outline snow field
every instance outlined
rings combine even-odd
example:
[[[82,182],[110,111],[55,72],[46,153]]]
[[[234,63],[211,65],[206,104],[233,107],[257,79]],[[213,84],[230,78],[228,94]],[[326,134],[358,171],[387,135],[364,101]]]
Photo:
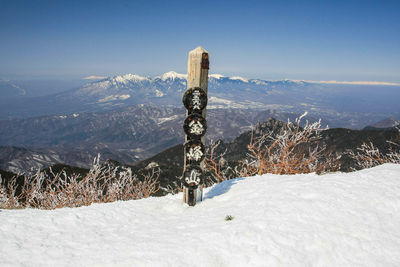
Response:
[[[230,180],[205,190],[205,200],[194,207],[182,204],[182,195],[103,204],[95,204],[87,207],[58,209],[50,211],[29,209],[23,210],[0,210],[0,266],[190,266],[231,266],[400,266],[400,165],[386,164],[381,166],[352,173],[337,173],[321,175],[309,174],[288,176],[266,175]],[[224,220],[227,215],[235,217],[230,221]]]

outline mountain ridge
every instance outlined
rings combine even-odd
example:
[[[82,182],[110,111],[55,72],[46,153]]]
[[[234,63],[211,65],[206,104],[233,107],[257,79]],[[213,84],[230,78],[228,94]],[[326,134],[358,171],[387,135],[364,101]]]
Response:
[[[400,87],[392,86],[375,86],[318,84],[285,79],[276,81],[271,81],[259,79],[251,79],[235,76],[230,77],[219,74],[210,74],[208,86],[209,102],[208,109],[219,108],[226,108],[253,109],[264,110],[273,109],[279,112],[288,112],[301,114],[307,111],[315,117],[319,117],[330,122],[330,127],[361,128],[388,117],[400,117],[400,112],[396,99],[400,98]],[[182,96],[187,86],[186,75],[171,71],[153,77],[131,74],[117,75],[87,83],[77,88],[46,96],[33,98],[19,98],[12,101],[0,99],[0,119],[26,118],[47,115],[54,115],[63,116],[76,113],[109,111],[140,104],[149,104],[178,107],[182,106]]]
[[[79,167],[88,167],[93,157],[100,153],[105,156],[124,163],[128,163],[144,159],[172,146],[184,142],[184,133],[182,127],[185,115],[185,108],[159,106],[152,104],[140,104],[135,106],[121,108],[116,110],[93,113],[76,113],[68,115],[54,116],[46,116],[24,119],[6,120],[0,121],[0,151],[2,155],[0,159],[0,167],[7,169],[8,167],[24,169],[41,166],[45,167],[55,163],[62,163],[73,164]],[[229,141],[241,133],[248,130],[259,121],[263,121],[267,118],[273,116],[283,120],[296,118],[299,114],[292,113],[278,112],[274,110],[228,109],[217,109],[209,109],[206,116],[209,127],[207,135],[207,141],[222,139]],[[24,148],[30,150],[23,153],[10,149],[11,146]],[[23,158],[29,159],[32,164],[25,164]],[[314,121],[317,119],[309,116],[309,120]],[[51,159],[46,159],[46,152]],[[13,158],[13,154],[21,156]]]

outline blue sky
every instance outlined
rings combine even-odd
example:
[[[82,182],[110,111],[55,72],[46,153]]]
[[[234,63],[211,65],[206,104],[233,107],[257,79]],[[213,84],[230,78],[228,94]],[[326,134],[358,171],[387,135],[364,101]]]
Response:
[[[210,72],[253,78],[274,79],[372,81],[400,82],[400,1],[205,1],[40,1],[0,0],[0,78],[15,79],[42,78],[78,78],[90,75],[111,75],[129,73],[154,76],[171,70],[186,73],[188,51],[200,45],[210,52]]]

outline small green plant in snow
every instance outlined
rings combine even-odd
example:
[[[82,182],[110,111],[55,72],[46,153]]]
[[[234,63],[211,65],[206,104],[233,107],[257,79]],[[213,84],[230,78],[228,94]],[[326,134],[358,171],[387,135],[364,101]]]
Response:
[[[231,215],[226,215],[225,219],[226,221],[230,221],[234,219],[235,218]]]

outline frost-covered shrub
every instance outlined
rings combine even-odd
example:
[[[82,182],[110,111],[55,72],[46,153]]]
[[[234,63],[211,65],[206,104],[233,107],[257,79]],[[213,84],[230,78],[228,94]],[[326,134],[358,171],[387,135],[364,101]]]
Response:
[[[100,155],[94,159],[91,169],[88,174],[82,178],[80,175],[67,175],[65,171],[55,173],[50,170],[50,174],[43,171],[38,171],[34,174],[27,174],[22,177],[15,177],[6,183],[1,181],[0,176],[0,208],[16,208],[25,207],[45,209],[53,209],[63,207],[75,207],[102,202],[111,202],[119,200],[127,200],[145,198],[156,192],[159,188],[158,182],[159,170],[153,169],[150,172],[139,177],[131,172],[131,168],[119,167],[113,167],[109,165],[102,166],[100,163]],[[17,183],[17,179],[23,179],[23,183]]]
[[[214,143],[213,143],[207,148],[205,160],[204,159],[205,168],[208,172],[209,175],[206,175],[206,179],[205,182],[206,186],[207,186],[233,178],[237,177],[235,172],[233,168],[227,162],[224,157],[226,153],[226,150],[221,153],[216,154],[216,151],[222,142],[220,140]]]
[[[397,140],[393,141],[386,141],[390,146],[388,153],[382,153],[379,148],[375,146],[372,142],[368,143],[364,143],[358,148],[356,152],[349,151],[348,153],[352,159],[353,158],[356,162],[358,169],[362,169],[369,168],[386,163],[391,163],[400,164],[400,128],[397,128],[398,132]]]
[[[280,174],[292,174],[330,171],[337,169],[338,167],[337,159],[326,150],[326,145],[321,142],[321,132],[326,129],[321,127],[321,121],[310,123],[307,121],[303,127],[300,126],[302,118],[308,113],[303,114],[293,122],[289,121],[279,129],[268,130],[256,138],[252,137],[248,147],[249,152],[246,159],[242,161],[240,166],[235,169],[242,175],[259,175],[267,173]]]
[[[206,162],[208,169],[217,180],[222,181],[233,177],[241,177],[265,174],[265,173],[282,174],[292,174],[316,172],[334,171],[339,168],[338,159],[335,154],[327,150],[321,139],[321,132],[326,129],[321,127],[321,121],[310,123],[307,121],[303,127],[300,126],[302,118],[308,113],[305,113],[293,122],[282,123],[281,127],[274,127],[267,129],[255,136],[253,131],[249,144],[247,146],[248,152],[245,158],[239,161],[235,167],[224,167],[223,155],[214,156],[214,150],[219,144],[215,144],[210,148]]]

